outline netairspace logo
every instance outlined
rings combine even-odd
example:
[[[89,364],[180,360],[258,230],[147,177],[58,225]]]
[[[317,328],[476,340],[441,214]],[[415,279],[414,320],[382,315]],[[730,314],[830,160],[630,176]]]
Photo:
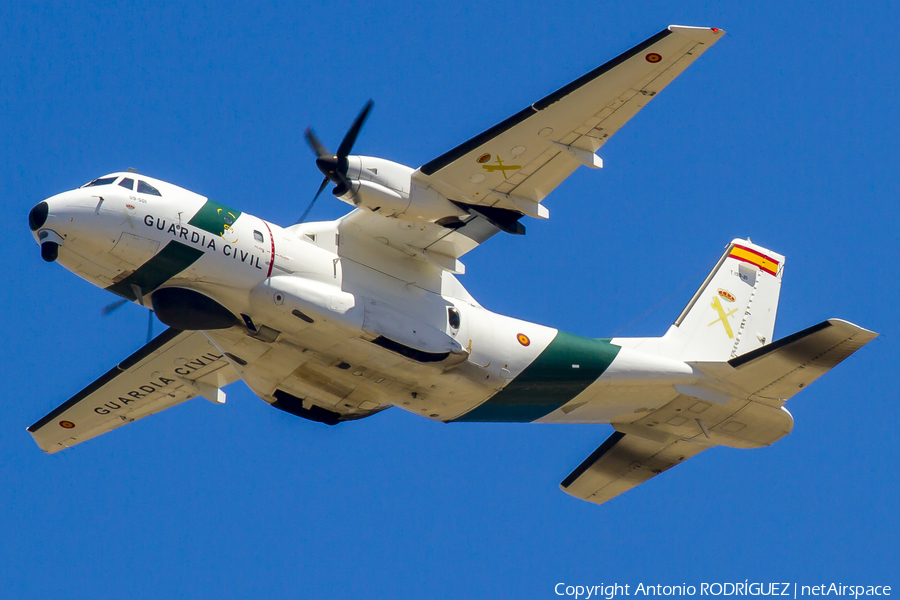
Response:
[[[799,585],[795,583],[759,583],[747,580],[743,582],[703,583],[696,585],[681,584],[677,585],[648,584],[640,583],[636,586],[628,584],[571,585],[563,582],[556,584],[554,591],[557,596],[569,597],[575,600],[612,600],[617,597],[635,596],[777,596],[793,598],[819,596],[853,597],[890,596],[891,586],[879,585],[846,585],[839,583],[812,585]]]

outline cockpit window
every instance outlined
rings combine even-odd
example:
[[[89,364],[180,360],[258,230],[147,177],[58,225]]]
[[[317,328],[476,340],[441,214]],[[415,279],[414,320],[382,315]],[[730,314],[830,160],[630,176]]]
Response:
[[[137,192],[152,195],[161,196],[160,192],[154,187],[142,180],[138,180],[137,188]]]
[[[117,184],[129,190],[133,190],[134,184],[134,180],[130,178],[125,178]]]
[[[94,180],[81,187],[91,187],[112,184],[117,178],[115,175],[114,177],[100,178]]]

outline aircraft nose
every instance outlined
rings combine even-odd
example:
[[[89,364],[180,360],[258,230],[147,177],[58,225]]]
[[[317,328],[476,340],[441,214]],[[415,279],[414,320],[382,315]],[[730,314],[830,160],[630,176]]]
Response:
[[[42,201],[32,208],[29,214],[28,219],[30,228],[33,232],[38,230],[46,223],[49,213],[49,206],[46,201]]]
[[[37,233],[37,237],[41,248],[41,256],[44,261],[49,262],[53,262],[58,258],[60,245],[63,243],[63,238],[55,231],[51,229],[44,229],[49,217],[49,205],[47,201],[42,201],[33,207],[28,216],[29,226],[32,231]]]

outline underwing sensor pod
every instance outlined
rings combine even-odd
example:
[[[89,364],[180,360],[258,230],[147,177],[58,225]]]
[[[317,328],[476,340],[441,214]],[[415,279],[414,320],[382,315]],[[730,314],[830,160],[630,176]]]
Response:
[[[549,218],[544,198],[580,166],[602,167],[598,153],[617,131],[724,34],[720,29],[671,26],[480,134],[415,169],[383,159],[350,154],[373,104],[367,103],[332,154],[310,129],[305,135],[324,178],[312,202],[331,184],[333,195],[355,207],[347,215],[329,222],[305,222],[312,203],[296,225],[281,227],[226,204],[132,170],[111,173],[37,203],[27,217],[42,256],[123,299],[151,309],[170,328],[28,428],[41,449],[51,454],[198,396],[223,404],[227,385],[240,379],[272,407],[328,426],[368,417],[393,406],[439,422],[608,423],[615,432],[563,480],[560,488],[578,498],[599,504],[712,447],[757,448],[775,443],[794,428],[784,403],[875,337],[873,332],[834,318],[775,341],[774,328],[785,264],[783,255],[742,238],[729,241],[712,271],[666,333],[654,338],[588,338],[491,312],[471,296],[456,276],[465,272],[461,257],[498,233],[525,234],[524,217]]]

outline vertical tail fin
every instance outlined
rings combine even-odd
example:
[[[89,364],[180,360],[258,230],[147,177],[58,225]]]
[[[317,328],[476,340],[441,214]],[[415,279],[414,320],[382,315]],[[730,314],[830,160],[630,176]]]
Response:
[[[748,241],[735,239],[729,244],[721,258],[665,336],[666,346],[681,348],[680,359],[688,361],[723,361],[756,349],[772,340],[782,278],[785,257]]]

